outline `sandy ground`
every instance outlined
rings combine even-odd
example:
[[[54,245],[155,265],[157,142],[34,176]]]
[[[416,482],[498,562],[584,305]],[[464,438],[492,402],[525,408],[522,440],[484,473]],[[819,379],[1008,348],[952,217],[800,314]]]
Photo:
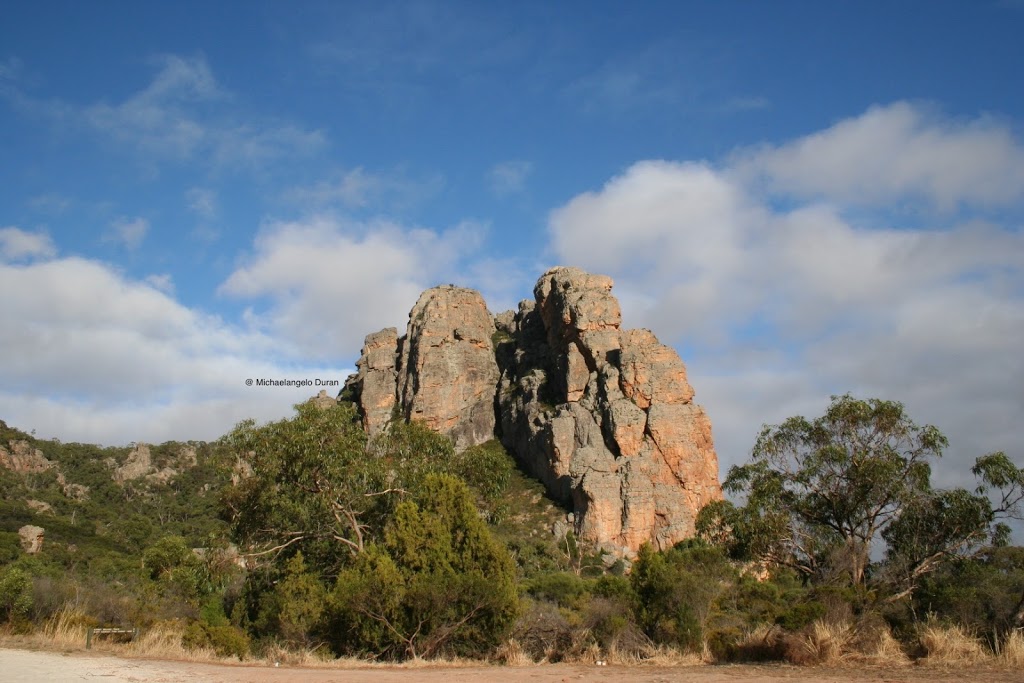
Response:
[[[846,667],[837,669],[780,666],[629,667],[581,665],[545,665],[522,667],[419,667],[415,668],[377,667],[370,669],[308,669],[258,666],[202,664],[159,660],[127,659],[103,653],[82,652],[60,653],[0,648],[0,681],[15,683],[101,681],[105,683],[330,683],[337,682],[370,683],[464,683],[480,681],[499,683],[561,683],[627,681],[639,683],[736,683],[740,681],[755,681],[768,683],[817,681],[840,683],[953,683],[968,679],[975,683],[1020,683],[1024,678],[1024,672],[980,669],[963,670],[908,667],[889,669]]]

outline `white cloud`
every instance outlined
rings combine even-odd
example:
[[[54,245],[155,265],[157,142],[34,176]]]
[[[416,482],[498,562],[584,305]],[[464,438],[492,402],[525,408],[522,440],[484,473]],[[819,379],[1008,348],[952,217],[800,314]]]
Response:
[[[158,71],[149,84],[120,102],[102,101],[83,106],[59,100],[39,100],[12,85],[0,91],[28,115],[46,117],[62,127],[85,127],[138,153],[147,164],[169,161],[207,160],[219,169],[262,169],[270,162],[311,155],[323,149],[328,144],[323,131],[305,129],[290,123],[264,120],[247,113],[230,92],[221,86],[204,58],[164,55],[153,59]]]
[[[922,199],[946,210],[961,204],[996,205],[1018,202],[1024,197],[1024,147],[1007,125],[986,117],[968,121],[947,121],[930,114],[928,110],[902,101],[886,106],[873,107],[860,116],[840,121],[830,128],[783,145],[743,151],[734,162],[740,173],[763,180],[769,190],[806,197],[821,196],[849,204],[874,204],[891,202],[898,198]]]
[[[0,258],[6,261],[37,258],[47,258],[56,255],[56,249],[48,234],[36,232],[28,232],[15,227],[11,226],[0,228]]]
[[[418,176],[411,174],[408,169],[400,167],[380,172],[369,171],[361,166],[346,171],[337,173],[333,177],[310,186],[292,188],[286,192],[286,198],[294,203],[320,208],[339,207],[349,210],[363,209],[401,212],[420,204],[438,194],[445,185],[445,178],[436,172]]]
[[[208,188],[194,187],[186,191],[185,198],[189,210],[196,214],[202,221],[210,221],[216,219],[219,214],[219,207],[216,193]]]
[[[104,237],[105,241],[113,242],[133,251],[140,247],[149,229],[149,223],[146,219],[139,217],[132,219],[122,217],[112,222]]]
[[[276,337],[288,340],[317,359],[357,353],[366,334],[390,326],[404,327],[409,311],[423,288],[450,281],[460,259],[479,245],[483,226],[465,222],[441,233],[421,228],[406,228],[383,220],[364,225],[329,216],[321,216],[302,221],[270,223],[256,239],[253,254],[221,285],[220,292],[235,297],[268,299],[270,306],[255,318]]]
[[[531,162],[519,160],[500,162],[489,170],[487,176],[488,184],[495,195],[502,197],[523,191],[527,179],[534,168]]]
[[[65,213],[72,205],[72,201],[68,198],[56,193],[47,193],[33,197],[28,201],[28,205],[35,210],[49,214],[58,215]]]
[[[562,262],[613,275],[628,325],[651,327],[663,340],[681,349],[698,395],[712,417],[723,468],[746,460],[761,422],[775,423],[793,414],[820,415],[832,393],[845,393],[903,400],[917,422],[937,424],[951,439],[950,457],[936,469],[942,483],[969,483],[968,463],[985,452],[1001,448],[1020,461],[1024,429],[1018,417],[1024,410],[1024,359],[1017,348],[1024,335],[1024,236],[1018,227],[958,212],[949,224],[933,224],[950,200],[967,204],[999,203],[1012,214],[1024,198],[999,172],[1014,174],[1021,144],[987,122],[929,122],[911,105],[893,105],[776,148],[735,154],[731,166],[655,161],[636,164],[595,192],[581,194],[550,214],[552,247]],[[848,218],[845,210],[868,198],[879,203],[887,196],[905,214],[905,198],[922,205],[914,229],[902,228],[879,211],[866,226]],[[877,129],[889,131],[884,145],[847,132]],[[899,169],[892,169],[892,149],[910,156]],[[814,189],[803,204],[788,194],[796,189]],[[993,140],[999,139],[1010,152],[993,154]],[[969,170],[952,168],[952,149]],[[780,203],[767,189],[785,193],[788,199]],[[892,126],[893,118],[910,124]]]
[[[146,277],[144,281],[163,293],[173,294],[174,290],[174,285],[172,275],[165,273],[160,274],[153,274]]]
[[[316,387],[286,388],[246,387],[246,378],[329,379],[343,380],[348,369],[297,363],[293,352],[280,340],[224,323],[219,319],[185,307],[157,287],[167,283],[159,276],[149,283],[127,279],[102,263],[76,258],[62,258],[18,267],[0,264],[0,291],[14,294],[0,297],[0,318],[13,323],[0,327],[0,374],[5,378],[0,393],[0,414],[7,423],[26,430],[36,429],[41,436],[110,444],[130,442],[215,438],[244,418],[270,419],[288,415],[292,404],[318,392]]]

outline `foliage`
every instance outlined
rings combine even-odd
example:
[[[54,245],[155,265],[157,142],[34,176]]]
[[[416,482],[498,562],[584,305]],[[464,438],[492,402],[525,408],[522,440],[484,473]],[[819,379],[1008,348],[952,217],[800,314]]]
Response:
[[[697,526],[701,537],[726,547],[732,557],[771,566],[788,566],[811,582],[883,587],[893,600],[911,593],[924,575],[935,570],[945,559],[977,553],[999,528],[991,526],[996,517],[1017,515],[1024,476],[1001,452],[980,458],[974,470],[983,482],[978,491],[935,491],[930,486],[930,461],[940,456],[948,441],[933,425],[917,426],[897,401],[857,400],[848,395],[835,397],[823,416],[814,420],[795,416],[776,426],[765,426],[757,440],[750,463],[730,469],[723,489],[746,497],[743,507],[721,500],[701,511]],[[873,571],[871,551],[880,539],[886,540],[888,552],[885,571]],[[994,508],[986,494],[1001,494],[1001,504]],[[860,590],[862,604],[868,596]]]
[[[327,590],[316,576],[307,566],[300,551],[287,561],[283,575],[262,603],[256,627],[262,632],[275,634],[291,647],[308,648],[313,645],[315,636],[321,628],[327,596]]]
[[[26,617],[32,609],[34,601],[31,578],[24,570],[15,566],[0,568],[0,619],[4,619],[10,623],[18,619]]]
[[[243,630],[231,625],[212,625],[203,621],[198,621],[188,624],[182,636],[182,644],[188,649],[212,649],[219,655],[223,657],[236,657],[241,659],[248,655],[251,646],[250,639]]]
[[[902,620],[907,630],[913,622],[915,615],[931,615],[948,623],[960,624],[978,633],[991,634],[1003,634],[1024,625],[1024,547],[995,547],[977,557],[955,560],[944,565],[924,580],[904,613],[894,614],[894,618]]]
[[[707,624],[717,601],[737,575],[721,550],[698,543],[685,543],[664,552],[656,552],[648,544],[641,547],[632,569],[630,579],[636,598],[638,624],[656,642],[673,644],[686,649],[699,650]]]
[[[450,440],[418,422],[395,421],[368,445],[353,404],[346,403],[324,408],[309,403],[297,405],[295,417],[260,426],[251,421],[242,422],[225,440],[231,450],[248,463],[253,472],[224,497],[234,536],[253,556],[289,554],[299,549],[323,577],[335,573],[374,540],[379,541],[380,532],[403,498],[420,490],[428,477],[443,472],[461,477],[475,486],[482,500],[495,506],[508,480],[509,465],[490,444],[456,454]]]
[[[433,656],[442,652],[463,655],[482,654],[496,646],[515,618],[517,607],[513,562],[504,547],[493,537],[475,509],[469,490],[462,481],[448,475],[428,475],[417,498],[400,503],[385,531],[383,544],[368,548],[351,567],[339,574],[332,597],[332,632],[334,648],[343,653],[371,653],[391,658]]]
[[[307,558],[315,558],[319,567],[337,567],[340,552],[360,552],[364,546],[364,523],[360,520],[374,501],[365,494],[376,490],[383,475],[380,460],[365,457],[365,439],[353,407],[348,403],[325,408],[306,403],[297,405],[295,417],[258,427],[251,420],[240,423],[225,439],[229,449],[247,462],[253,473],[225,492],[224,501],[234,537],[254,555],[277,554],[292,545],[302,549]]]

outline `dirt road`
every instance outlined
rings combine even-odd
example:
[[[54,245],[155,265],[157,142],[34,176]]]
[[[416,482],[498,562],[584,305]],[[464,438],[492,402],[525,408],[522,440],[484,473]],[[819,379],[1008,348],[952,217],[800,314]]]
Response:
[[[481,681],[497,683],[599,683],[617,681],[644,683],[736,683],[743,681],[774,683],[790,682],[869,683],[958,683],[968,678],[974,683],[1021,683],[1023,672],[985,669],[965,671],[915,667],[889,669],[848,667],[833,669],[781,666],[754,666],[634,667],[579,665],[543,665],[523,667],[376,667],[364,669],[307,669],[280,667],[202,664],[159,660],[128,659],[101,653],[62,653],[6,649],[0,649],[0,680],[9,683],[65,683],[85,681],[111,683],[465,683]]]

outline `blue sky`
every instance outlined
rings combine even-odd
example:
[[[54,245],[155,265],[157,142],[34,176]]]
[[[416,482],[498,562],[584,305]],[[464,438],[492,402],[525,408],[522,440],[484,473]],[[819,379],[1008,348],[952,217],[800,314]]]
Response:
[[[0,22],[0,419],[41,436],[106,443],[216,438],[242,418],[276,419],[311,391],[245,387],[247,377],[345,378],[367,333],[404,322],[421,289],[449,282],[481,289],[494,313],[530,296],[538,275],[554,264],[572,265],[613,276],[628,327],[648,327],[680,352],[713,423],[723,469],[745,459],[760,426],[796,414],[819,415],[833,393],[903,400],[917,421],[935,423],[952,438],[948,458],[935,470],[942,482],[960,481],[973,457],[998,448],[1023,461],[1024,415],[1024,173],[1023,2],[954,2],[346,3],[342,2],[4,3]]]

